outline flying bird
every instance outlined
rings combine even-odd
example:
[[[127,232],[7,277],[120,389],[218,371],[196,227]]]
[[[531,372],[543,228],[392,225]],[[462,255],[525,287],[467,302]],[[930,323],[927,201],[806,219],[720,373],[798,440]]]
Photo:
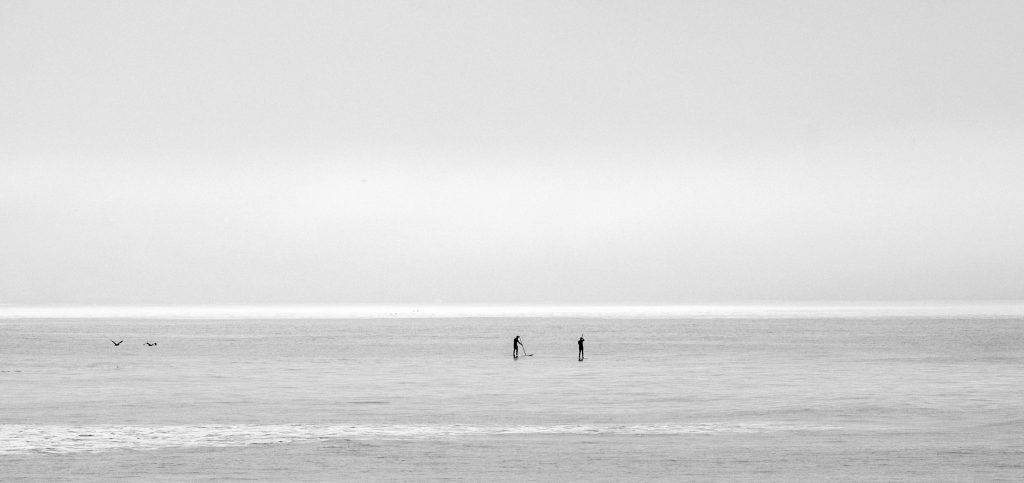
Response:
[[[146,342],[145,345],[148,346],[153,347],[151,346],[155,346],[158,344],[155,342]]]
[[[112,342],[114,346],[118,346],[123,342],[123,338],[122,340],[118,342],[110,341]]]

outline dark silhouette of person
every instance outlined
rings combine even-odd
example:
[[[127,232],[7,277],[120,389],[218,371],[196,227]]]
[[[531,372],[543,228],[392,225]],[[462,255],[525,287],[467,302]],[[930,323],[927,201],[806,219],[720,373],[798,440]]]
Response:
[[[520,340],[520,336],[516,335],[513,341],[513,359],[518,358],[519,354],[519,349],[521,346],[525,352],[525,348]]]
[[[584,342],[585,340],[582,335],[581,336],[578,341],[578,360],[581,361],[584,359]]]

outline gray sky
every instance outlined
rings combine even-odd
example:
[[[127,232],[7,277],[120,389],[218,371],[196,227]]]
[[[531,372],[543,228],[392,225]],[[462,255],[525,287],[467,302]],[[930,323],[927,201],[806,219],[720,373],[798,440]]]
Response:
[[[215,2],[7,2],[0,10],[0,304],[412,303],[587,304],[767,301],[1024,299],[1024,1],[482,2]]]

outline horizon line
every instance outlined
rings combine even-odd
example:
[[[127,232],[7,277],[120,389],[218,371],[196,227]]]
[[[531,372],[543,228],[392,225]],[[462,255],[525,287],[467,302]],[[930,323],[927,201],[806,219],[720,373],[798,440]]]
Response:
[[[1015,318],[1024,317],[1024,300],[991,300],[981,301],[920,300],[916,301],[846,301],[713,303],[691,304],[337,304],[143,304],[125,305],[103,304],[64,304],[58,305],[0,304],[0,319],[89,319],[102,318],[125,319],[374,319],[437,318],[607,318],[642,319],[787,318],[945,317]]]

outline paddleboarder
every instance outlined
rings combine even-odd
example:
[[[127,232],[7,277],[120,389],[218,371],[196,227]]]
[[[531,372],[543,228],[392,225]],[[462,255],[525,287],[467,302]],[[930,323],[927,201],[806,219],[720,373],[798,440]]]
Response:
[[[519,357],[519,349],[521,346],[525,352],[525,348],[520,340],[520,336],[516,335],[514,339],[513,344],[513,355],[514,359]]]
[[[584,359],[584,344],[585,338],[584,340],[582,333],[581,336],[578,340],[578,360],[581,361]]]

